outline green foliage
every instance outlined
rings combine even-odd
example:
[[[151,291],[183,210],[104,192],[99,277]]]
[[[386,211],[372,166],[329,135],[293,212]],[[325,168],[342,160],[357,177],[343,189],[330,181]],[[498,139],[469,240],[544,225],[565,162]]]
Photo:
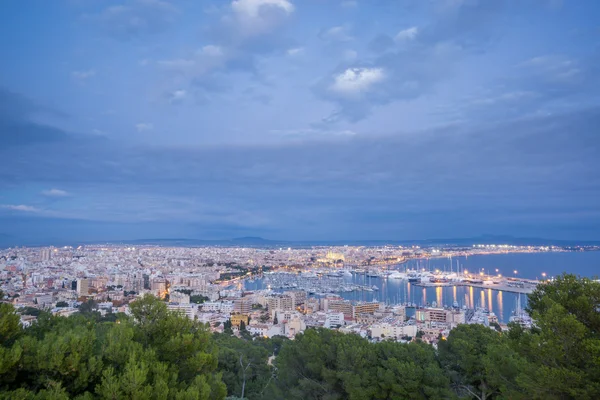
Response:
[[[528,307],[531,316],[535,319],[537,328],[530,331],[515,329],[510,336],[513,347],[519,350],[526,362],[523,372],[518,378],[518,383],[529,393],[531,398],[557,399],[562,398],[595,399],[600,397],[600,283],[585,278],[579,279],[573,275],[564,274],[554,281],[540,286],[530,296]]]
[[[133,319],[119,313],[116,322],[96,322],[95,313],[77,314],[67,318],[42,314],[35,325],[24,330],[18,325],[19,319],[9,304],[2,305],[1,321],[2,339],[0,350],[0,398],[33,399],[75,398],[86,399],[223,399],[226,394],[226,388],[217,372],[217,351],[210,334],[203,325],[168,311],[164,303],[150,295],[131,305]]]
[[[198,295],[194,295],[190,296],[190,303],[201,304],[209,300],[209,298],[204,296]]]
[[[356,335],[345,335],[332,330],[310,329],[291,340],[284,337],[253,338],[241,327],[242,338],[232,337],[231,322],[225,323],[225,334],[211,334],[204,325],[168,310],[165,303],[149,295],[130,303],[131,316],[110,313],[102,319],[89,302],[87,311],[66,318],[40,313],[35,324],[23,330],[19,315],[10,303],[0,303],[0,399],[224,399],[228,394],[230,398],[263,399],[429,399],[461,398],[492,399],[600,399],[600,283],[565,275],[552,282],[540,286],[530,297],[529,310],[537,324],[530,331],[514,324],[506,333],[478,325],[460,325],[438,343],[438,349],[424,343],[372,343]]]
[[[26,306],[27,307],[24,307],[19,310],[20,314],[25,315],[29,315],[37,317],[38,316],[42,313],[42,310],[38,309],[38,308]]]
[[[298,335],[295,340],[285,344],[276,360],[279,375],[278,384],[281,391],[293,399],[315,398],[342,399],[362,399],[411,398],[419,399],[432,398],[442,398],[450,395],[448,381],[437,362],[433,348],[424,344],[372,343],[356,335],[345,335],[335,331],[319,330],[307,330],[304,335]]]
[[[247,341],[224,334],[214,335],[219,349],[219,370],[222,371],[222,378],[227,387],[228,395],[241,397],[242,393],[242,386],[244,389],[244,398],[251,400],[273,398],[269,397],[272,392],[273,387],[271,386],[273,373],[272,367],[267,364],[268,358],[271,354],[264,342]]]
[[[489,373],[486,367],[490,365],[488,358],[494,347],[500,344],[501,336],[497,331],[478,324],[468,325],[463,324],[452,330],[447,339],[439,341],[439,355],[441,364],[451,378],[454,387],[460,394],[475,394],[481,398],[487,398],[499,392],[499,388],[491,384]]]
[[[16,312],[12,304],[6,303],[0,303],[0,345],[3,346],[9,345],[19,336],[21,331],[20,318]]]
[[[64,301],[60,301],[56,303],[56,307],[60,308],[64,307],[68,307],[68,303]]]
[[[79,307],[79,312],[82,313],[91,313],[97,310],[98,309],[97,302],[93,300],[90,299],[82,303]]]

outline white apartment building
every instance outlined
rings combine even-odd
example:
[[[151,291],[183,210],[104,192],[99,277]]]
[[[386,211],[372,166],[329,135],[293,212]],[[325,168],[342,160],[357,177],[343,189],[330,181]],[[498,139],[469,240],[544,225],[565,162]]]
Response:
[[[343,312],[328,311],[326,314],[325,320],[324,327],[329,329],[333,327],[339,327],[344,325],[344,316]]]
[[[375,338],[388,337],[393,337],[397,339],[406,336],[415,337],[417,333],[417,325],[400,324],[380,323],[371,325],[370,329],[371,333],[371,337]]]

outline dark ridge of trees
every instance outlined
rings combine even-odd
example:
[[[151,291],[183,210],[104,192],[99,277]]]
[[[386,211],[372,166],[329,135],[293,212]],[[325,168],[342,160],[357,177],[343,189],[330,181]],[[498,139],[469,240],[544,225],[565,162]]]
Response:
[[[311,329],[291,340],[281,337],[269,339],[244,335],[241,339],[228,334],[211,334],[206,326],[167,310],[165,303],[151,296],[146,296],[130,304],[132,315],[111,314],[101,319],[91,303],[84,312],[67,318],[55,317],[45,312],[39,314],[37,323],[24,329],[20,326],[19,315],[9,303],[0,303],[0,399],[223,399],[227,398],[266,399],[480,399],[599,399],[600,393],[600,283],[565,274],[553,282],[541,286],[530,296],[529,311],[537,325],[528,331],[515,324],[506,334],[480,325],[461,325],[440,341],[437,348],[418,342],[406,344],[386,342],[374,344],[356,335],[346,335],[326,329]]]

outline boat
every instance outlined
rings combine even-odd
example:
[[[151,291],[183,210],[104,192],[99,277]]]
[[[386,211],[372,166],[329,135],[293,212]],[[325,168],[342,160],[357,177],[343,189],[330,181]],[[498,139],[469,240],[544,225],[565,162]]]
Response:
[[[404,279],[406,277],[405,274],[398,272],[394,272],[389,275],[390,280],[391,279]]]
[[[352,273],[350,271],[346,270],[345,269],[342,273],[343,276],[346,277],[352,277]]]
[[[409,277],[408,280],[408,282],[413,283],[417,283],[421,282],[421,278],[419,277]]]
[[[380,289],[375,285],[373,285],[372,288],[374,291],[378,291]]]

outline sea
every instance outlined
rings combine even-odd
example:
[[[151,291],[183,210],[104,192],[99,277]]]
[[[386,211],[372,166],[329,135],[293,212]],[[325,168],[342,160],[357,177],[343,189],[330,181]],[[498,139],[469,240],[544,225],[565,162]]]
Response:
[[[597,279],[600,274],[600,251],[589,251],[587,252],[564,252],[518,253],[480,255],[445,258],[417,259],[388,268],[402,271],[406,269],[455,272],[459,269],[471,273],[483,272],[492,275],[513,276],[518,278],[533,279],[552,278],[565,272],[584,277]],[[363,274],[353,274],[353,276],[344,278],[344,282],[373,286],[379,289],[371,292],[359,291],[339,293],[345,299],[359,301],[377,301],[389,304],[411,303],[420,306],[432,305],[443,306],[454,306],[473,308],[482,307],[494,312],[501,323],[508,323],[512,312],[519,307],[526,308],[528,295],[496,290],[489,288],[484,289],[462,286],[430,287],[424,288],[403,280],[375,277],[368,277]],[[262,279],[244,281],[244,290],[254,290],[267,289]],[[274,291],[285,291],[285,289],[278,289]]]

